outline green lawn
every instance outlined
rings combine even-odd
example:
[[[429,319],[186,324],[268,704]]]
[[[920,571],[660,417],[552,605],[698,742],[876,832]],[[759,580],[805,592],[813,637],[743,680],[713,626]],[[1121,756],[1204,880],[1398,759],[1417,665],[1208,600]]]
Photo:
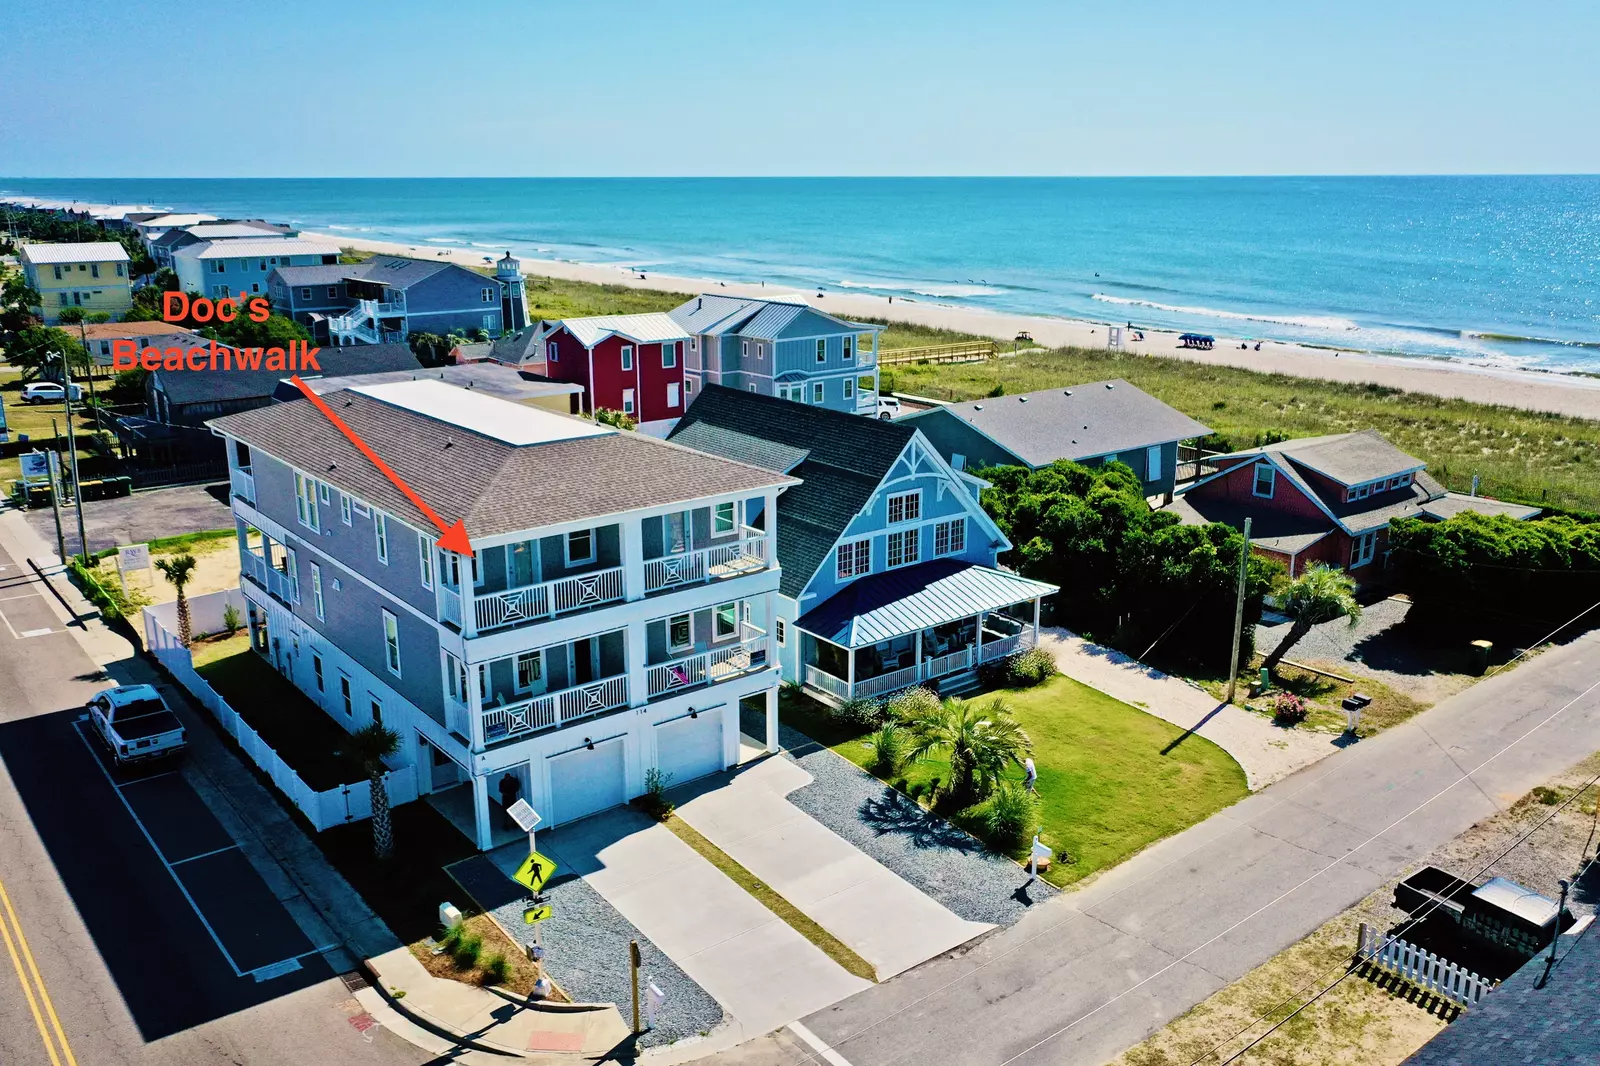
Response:
[[[976,699],[1003,698],[1032,738],[1037,769],[1044,842],[1073,857],[1070,863],[1057,862],[1044,876],[1055,885],[1066,886],[1120,862],[1154,842],[1178,832],[1247,795],[1244,771],[1217,745],[1192,735],[1170,751],[1166,750],[1183,730],[1068,678],[1059,676],[1034,689],[1000,690]],[[782,712],[787,722],[865,769],[872,756],[859,731],[843,726],[815,701],[786,692]],[[894,784],[926,804],[937,780],[947,776],[948,764],[932,759],[915,764]],[[975,816],[971,811],[954,815],[955,824],[970,823]],[[1021,781],[1020,768],[1009,775]]]

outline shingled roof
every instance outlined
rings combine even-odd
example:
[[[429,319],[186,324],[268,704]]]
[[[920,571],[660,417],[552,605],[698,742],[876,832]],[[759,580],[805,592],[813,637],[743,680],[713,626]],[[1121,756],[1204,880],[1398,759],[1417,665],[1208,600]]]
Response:
[[[777,554],[783,569],[780,592],[797,599],[853,519],[863,509],[916,432],[913,427],[708,384],[675,427],[668,439],[732,459],[760,464],[777,473],[787,472],[803,481],[779,497]]]
[[[255,370],[159,370],[152,373],[171,404],[231,402],[259,398],[265,401],[273,396],[278,384],[285,376],[284,369],[270,370],[264,368]],[[316,357],[323,377],[420,370],[421,365],[406,343],[396,343],[326,347],[316,348]],[[197,337],[188,342],[191,346],[211,343]]]
[[[593,423],[468,392],[433,380],[373,387],[382,399],[363,388],[335,391],[322,397],[332,410],[449,523],[462,519],[470,537],[478,538],[603,517],[624,511],[794,484],[793,479],[634,433],[597,429]],[[433,528],[427,518],[307,400],[295,400],[212,420],[208,425],[422,529]],[[517,443],[424,412],[442,396],[482,412],[491,404],[499,422],[532,428],[527,443]],[[406,397],[413,391],[421,398],[413,405]]]

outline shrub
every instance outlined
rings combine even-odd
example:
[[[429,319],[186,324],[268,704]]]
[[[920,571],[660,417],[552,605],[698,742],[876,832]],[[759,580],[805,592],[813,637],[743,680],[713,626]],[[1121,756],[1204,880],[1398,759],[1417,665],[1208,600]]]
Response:
[[[903,727],[891,718],[870,735],[868,742],[873,752],[872,771],[882,777],[888,778],[897,774],[906,762],[911,740]]]
[[[890,700],[887,706],[887,712],[890,718],[902,722],[910,722],[937,711],[941,705],[941,701],[936,693],[925,687],[917,686],[903,691]]]
[[[1006,393],[1004,384],[996,384],[987,394],[988,397],[993,398],[1003,397]]]
[[[655,766],[645,771],[645,792],[639,799],[638,803],[647,815],[658,821],[665,821],[673,813],[675,806],[673,802],[666,798],[665,793],[673,775],[664,772]]]
[[[884,720],[884,707],[876,700],[869,697],[854,697],[841,704],[834,712],[834,716],[843,722],[859,727],[876,727]]]
[[[473,968],[478,962],[482,949],[482,938],[474,933],[462,932],[456,935],[449,949],[455,966],[462,971]]]
[[[622,430],[632,430],[636,428],[637,423],[634,417],[623,412],[605,408],[601,408],[595,412],[595,419],[599,424],[609,425]]]
[[[231,603],[227,603],[222,613],[222,622],[225,630],[230,636],[236,633],[242,626],[242,617],[238,607]]]
[[[482,972],[480,978],[481,984],[503,984],[508,978],[510,971],[510,964],[502,953],[497,952],[488,956],[482,963]]]
[[[1056,674],[1056,666],[1053,658],[1046,650],[1034,648],[1006,657],[1007,677],[1011,684],[1017,687],[1034,687],[1046,681]]]
[[[1290,692],[1278,692],[1274,698],[1273,713],[1274,720],[1277,724],[1289,726],[1298,725],[1306,719],[1308,712],[1306,701],[1302,697]]]
[[[1027,842],[1039,824],[1039,806],[1037,797],[1016,781],[1004,781],[998,785],[988,802],[983,821],[988,844],[997,851],[1011,851]]]

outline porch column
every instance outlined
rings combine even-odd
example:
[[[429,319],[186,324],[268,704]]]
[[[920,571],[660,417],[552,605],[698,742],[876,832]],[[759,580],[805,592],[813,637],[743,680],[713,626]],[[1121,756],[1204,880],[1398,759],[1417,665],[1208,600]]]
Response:
[[[461,623],[463,636],[469,637],[476,636],[475,583],[472,577],[474,563],[472,554],[459,556],[460,564],[456,569],[461,578],[457,587],[461,606]]]
[[[780,746],[779,735],[779,688],[775,685],[766,690],[765,694],[766,708],[766,733],[765,742],[766,750],[770,752],[778,751]]]
[[[847,698],[854,698],[854,687],[856,667],[856,650],[852,647],[845,647],[847,663]]]
[[[625,670],[628,680],[628,704],[634,707],[643,707],[649,700],[647,660],[648,656],[647,623],[641,621],[628,625],[625,631]]]
[[[480,775],[475,775],[471,778],[477,846],[480,851],[490,850],[493,846],[493,837],[487,777]]]
[[[981,611],[977,614],[976,646],[974,652],[974,665],[982,662],[983,630],[985,617],[987,612]]]
[[[484,729],[482,712],[483,704],[483,694],[480,689],[477,664],[466,663],[464,659],[460,659],[466,676],[466,682],[464,694],[469,717],[470,745],[472,752],[482,752],[485,747]]]
[[[620,550],[624,572],[624,599],[630,601],[641,599],[645,596],[645,563],[643,555],[642,524],[639,518],[628,518],[619,523]]]
[[[922,667],[923,653],[923,645],[924,631],[919,630],[916,635],[915,644],[915,654],[916,676],[919,681],[923,679]]]
[[[1036,596],[1033,601],[1033,635],[1035,647],[1036,646],[1040,627],[1041,603],[1041,598]]]

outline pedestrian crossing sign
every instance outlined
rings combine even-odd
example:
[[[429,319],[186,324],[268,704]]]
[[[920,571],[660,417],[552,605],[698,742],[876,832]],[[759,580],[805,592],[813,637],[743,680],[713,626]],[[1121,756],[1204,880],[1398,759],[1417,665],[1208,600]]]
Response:
[[[551,917],[553,913],[553,908],[549,903],[531,905],[524,910],[524,923],[531,925],[543,921]]]
[[[558,867],[554,861],[537,852],[530,852],[513,875],[513,879],[532,893],[540,892]]]

